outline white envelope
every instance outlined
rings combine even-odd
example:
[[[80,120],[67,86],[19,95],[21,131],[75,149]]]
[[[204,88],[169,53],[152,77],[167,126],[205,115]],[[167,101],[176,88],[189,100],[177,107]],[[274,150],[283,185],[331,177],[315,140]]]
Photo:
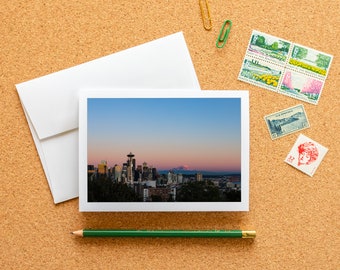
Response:
[[[17,90],[48,182],[55,204],[74,198],[78,196],[78,89],[95,87],[114,88],[127,88],[200,89],[199,84],[183,34],[179,32],[132,48],[57,72],[16,85]]]

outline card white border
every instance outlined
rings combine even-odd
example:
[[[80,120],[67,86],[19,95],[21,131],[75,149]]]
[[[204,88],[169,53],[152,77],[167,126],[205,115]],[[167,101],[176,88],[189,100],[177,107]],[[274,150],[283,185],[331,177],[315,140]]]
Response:
[[[249,95],[248,91],[242,90],[204,90],[196,91],[175,89],[177,90],[165,90],[159,89],[155,90],[143,89],[81,89],[79,92],[79,211],[82,212],[185,212],[209,212],[216,211],[220,212],[229,211],[249,211],[249,113]],[[241,202],[135,202],[102,202],[96,203],[87,201],[87,110],[87,99],[90,98],[220,98],[241,98],[241,196]]]

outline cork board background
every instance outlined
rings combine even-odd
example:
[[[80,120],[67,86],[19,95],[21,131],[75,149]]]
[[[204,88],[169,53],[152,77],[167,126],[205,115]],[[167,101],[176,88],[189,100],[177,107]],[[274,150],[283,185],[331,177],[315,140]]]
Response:
[[[210,1],[213,30],[207,31],[203,29],[198,1],[135,0],[53,1],[15,1],[3,0],[0,6],[0,111],[0,159],[1,177],[0,200],[0,269],[339,269],[339,222],[340,136],[338,130],[340,122],[339,95],[339,44],[340,4],[338,0],[313,1],[304,0],[270,1],[224,1],[220,0]],[[250,93],[250,211],[245,213],[78,213],[78,198],[55,206],[15,88],[15,84],[66,68],[174,33],[183,31],[202,89],[248,89]],[[300,133],[290,135],[275,141],[271,141],[263,116],[302,102],[237,80],[247,44],[253,28],[333,55],[334,59],[318,105],[304,104],[311,126],[302,133],[329,148],[329,152],[312,178],[282,162]],[[155,229],[254,229],[258,232],[256,240],[224,239],[81,239],[73,237],[69,232],[83,227]],[[226,47],[216,50],[215,40],[225,19],[233,20],[233,26]]]

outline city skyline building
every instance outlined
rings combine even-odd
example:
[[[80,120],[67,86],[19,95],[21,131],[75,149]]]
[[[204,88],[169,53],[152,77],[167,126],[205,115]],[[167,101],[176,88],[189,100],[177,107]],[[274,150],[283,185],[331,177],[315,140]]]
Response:
[[[98,163],[98,173],[100,174],[104,174],[106,175],[108,171],[107,162],[104,160],[103,159],[99,165]]]
[[[203,194],[212,194],[214,189],[211,185],[216,188],[215,195],[223,197],[227,194],[237,200],[236,193],[241,191],[241,175],[205,175],[201,172],[191,172],[187,174],[178,173],[176,170],[170,170],[167,172],[158,173],[157,168],[150,165],[145,161],[141,164],[138,164],[134,154],[130,152],[126,156],[126,161],[122,165],[116,164],[111,168],[108,168],[106,160],[102,160],[97,169],[92,165],[88,165],[88,179],[89,183],[94,183],[99,180],[100,185],[105,185],[109,191],[118,186],[124,185],[138,198],[144,202],[157,201],[176,201],[179,195],[179,199],[183,198],[183,193],[187,192],[185,185],[191,185],[196,183],[195,191],[185,196],[197,196],[197,194],[202,194],[199,196],[206,196]],[[91,192],[91,198],[102,195],[94,195]],[[197,192],[201,187],[204,191]]]

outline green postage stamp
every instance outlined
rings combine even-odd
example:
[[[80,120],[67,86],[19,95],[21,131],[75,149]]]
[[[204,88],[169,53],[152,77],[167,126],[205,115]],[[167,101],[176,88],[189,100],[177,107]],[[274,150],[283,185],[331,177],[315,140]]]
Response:
[[[302,104],[300,104],[293,107],[288,108],[271,114],[264,117],[266,123],[271,137],[273,140],[290,134],[306,128],[309,128],[310,126],[306,113]]]
[[[295,44],[289,41],[254,30],[251,36],[242,65],[238,78],[239,80],[273,91],[304,101],[313,104],[317,104],[320,98],[322,90],[330,68],[333,56],[301,45]]]

